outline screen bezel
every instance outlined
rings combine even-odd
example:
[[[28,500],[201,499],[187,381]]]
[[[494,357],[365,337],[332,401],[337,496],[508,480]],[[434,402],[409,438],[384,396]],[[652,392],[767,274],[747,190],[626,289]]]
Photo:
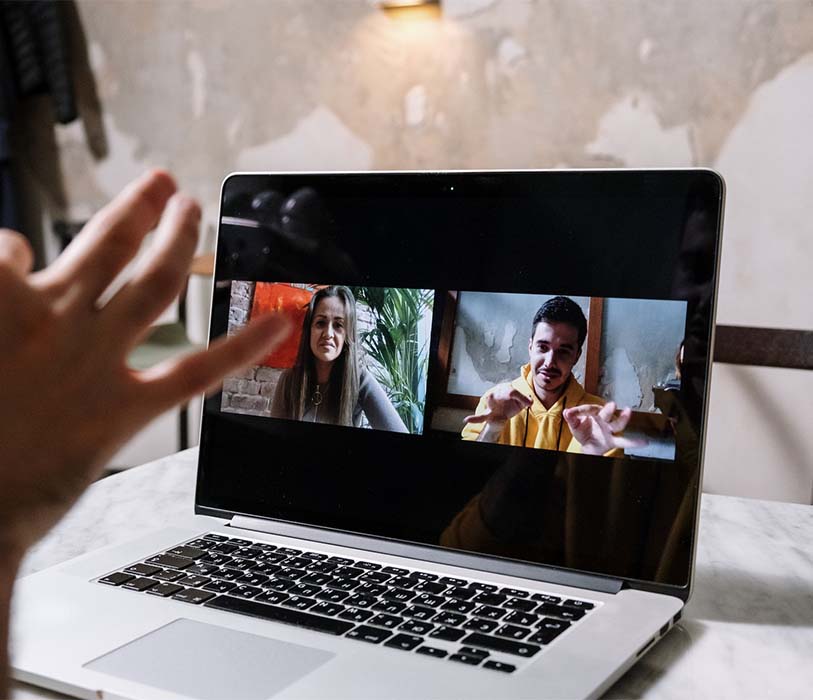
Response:
[[[307,178],[311,181],[324,178],[353,177],[362,197],[365,180],[380,184],[382,178],[391,180],[394,188],[405,189],[404,180],[419,177],[423,188],[429,184],[439,195],[471,186],[479,178],[493,186],[495,182],[529,178],[535,182],[539,178],[579,178],[579,187],[584,187],[586,181],[599,190],[613,186],[620,178],[637,183],[645,190],[648,181],[656,180],[659,187],[668,187],[670,179],[683,188],[687,177],[704,188],[707,195],[717,202],[714,246],[712,304],[709,316],[708,345],[704,360],[706,381],[703,394],[702,417],[698,438],[698,479],[693,488],[694,509],[691,518],[691,553],[686,584],[681,586],[632,578],[616,578],[605,574],[449,549],[439,546],[270,517],[250,508],[236,510],[218,499],[216,494],[204,494],[202,465],[207,460],[205,434],[206,414],[202,415],[201,442],[195,503],[195,513],[229,519],[238,516],[262,521],[264,530],[292,532],[307,539],[327,541],[446,564],[502,573],[533,579],[569,583],[606,590],[612,590],[615,583],[632,588],[670,594],[685,600],[689,597],[694,574],[694,558],[697,542],[697,527],[708,412],[708,404],[718,281],[725,182],[716,172],[705,169],[679,169],[681,170],[497,171],[374,172],[366,173],[234,173],[226,178],[221,189],[221,209],[225,186],[232,178],[247,177]],[[214,319],[210,319],[210,338],[215,332]],[[218,278],[217,261],[213,284]]]

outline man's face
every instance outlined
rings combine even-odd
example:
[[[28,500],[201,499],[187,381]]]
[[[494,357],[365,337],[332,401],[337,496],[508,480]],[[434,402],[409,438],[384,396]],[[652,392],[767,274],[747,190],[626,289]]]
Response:
[[[558,391],[569,379],[573,367],[579,359],[581,352],[578,342],[578,331],[572,324],[556,322],[548,323],[543,321],[538,323],[529,344],[530,367],[534,388],[541,398],[545,393]]]

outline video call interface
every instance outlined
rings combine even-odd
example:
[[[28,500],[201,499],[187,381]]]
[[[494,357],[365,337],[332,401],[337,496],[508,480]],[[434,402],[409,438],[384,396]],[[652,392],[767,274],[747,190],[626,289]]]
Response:
[[[245,280],[231,283],[229,310],[231,332],[258,315],[276,314],[287,318],[290,334],[257,366],[226,380],[221,401],[222,411],[268,418],[419,435],[432,431],[456,436],[466,441],[612,457],[674,459],[677,415],[671,401],[680,389],[680,359],[686,320],[686,302],[678,301],[397,288]],[[434,361],[434,386],[428,383],[430,356]],[[433,312],[437,307],[442,315],[433,335]]]
[[[263,313],[285,316],[290,334],[254,366],[230,376],[204,406],[196,508],[203,514],[241,513],[453,552],[473,553],[508,560],[684,587],[689,580],[702,442],[720,202],[720,185],[711,173],[687,172],[653,173],[460,173],[235,175],[225,181],[218,240],[210,338],[233,333]]]

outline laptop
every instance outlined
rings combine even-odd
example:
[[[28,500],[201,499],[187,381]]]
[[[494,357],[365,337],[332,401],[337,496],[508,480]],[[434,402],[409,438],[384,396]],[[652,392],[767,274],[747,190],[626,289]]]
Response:
[[[26,577],[16,587],[12,664],[14,678],[79,697],[166,698],[582,698],[599,696],[671,629],[691,593],[709,387],[724,191],[721,176],[706,169],[647,171],[252,173],[230,175],[223,183],[209,337],[235,331],[257,313],[282,313],[291,319],[291,336],[258,365],[225,380],[221,391],[205,399],[194,511],[184,520]]]

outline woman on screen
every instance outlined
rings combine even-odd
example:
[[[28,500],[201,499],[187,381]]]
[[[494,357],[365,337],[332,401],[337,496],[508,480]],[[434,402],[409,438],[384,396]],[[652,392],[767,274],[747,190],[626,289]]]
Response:
[[[351,290],[343,286],[330,286],[316,292],[310,301],[303,323],[298,353],[294,367],[284,372],[277,386],[271,408],[272,417],[360,427],[364,416],[372,429],[400,432],[409,432],[380,385],[369,371],[359,366],[356,331],[356,302]]]

